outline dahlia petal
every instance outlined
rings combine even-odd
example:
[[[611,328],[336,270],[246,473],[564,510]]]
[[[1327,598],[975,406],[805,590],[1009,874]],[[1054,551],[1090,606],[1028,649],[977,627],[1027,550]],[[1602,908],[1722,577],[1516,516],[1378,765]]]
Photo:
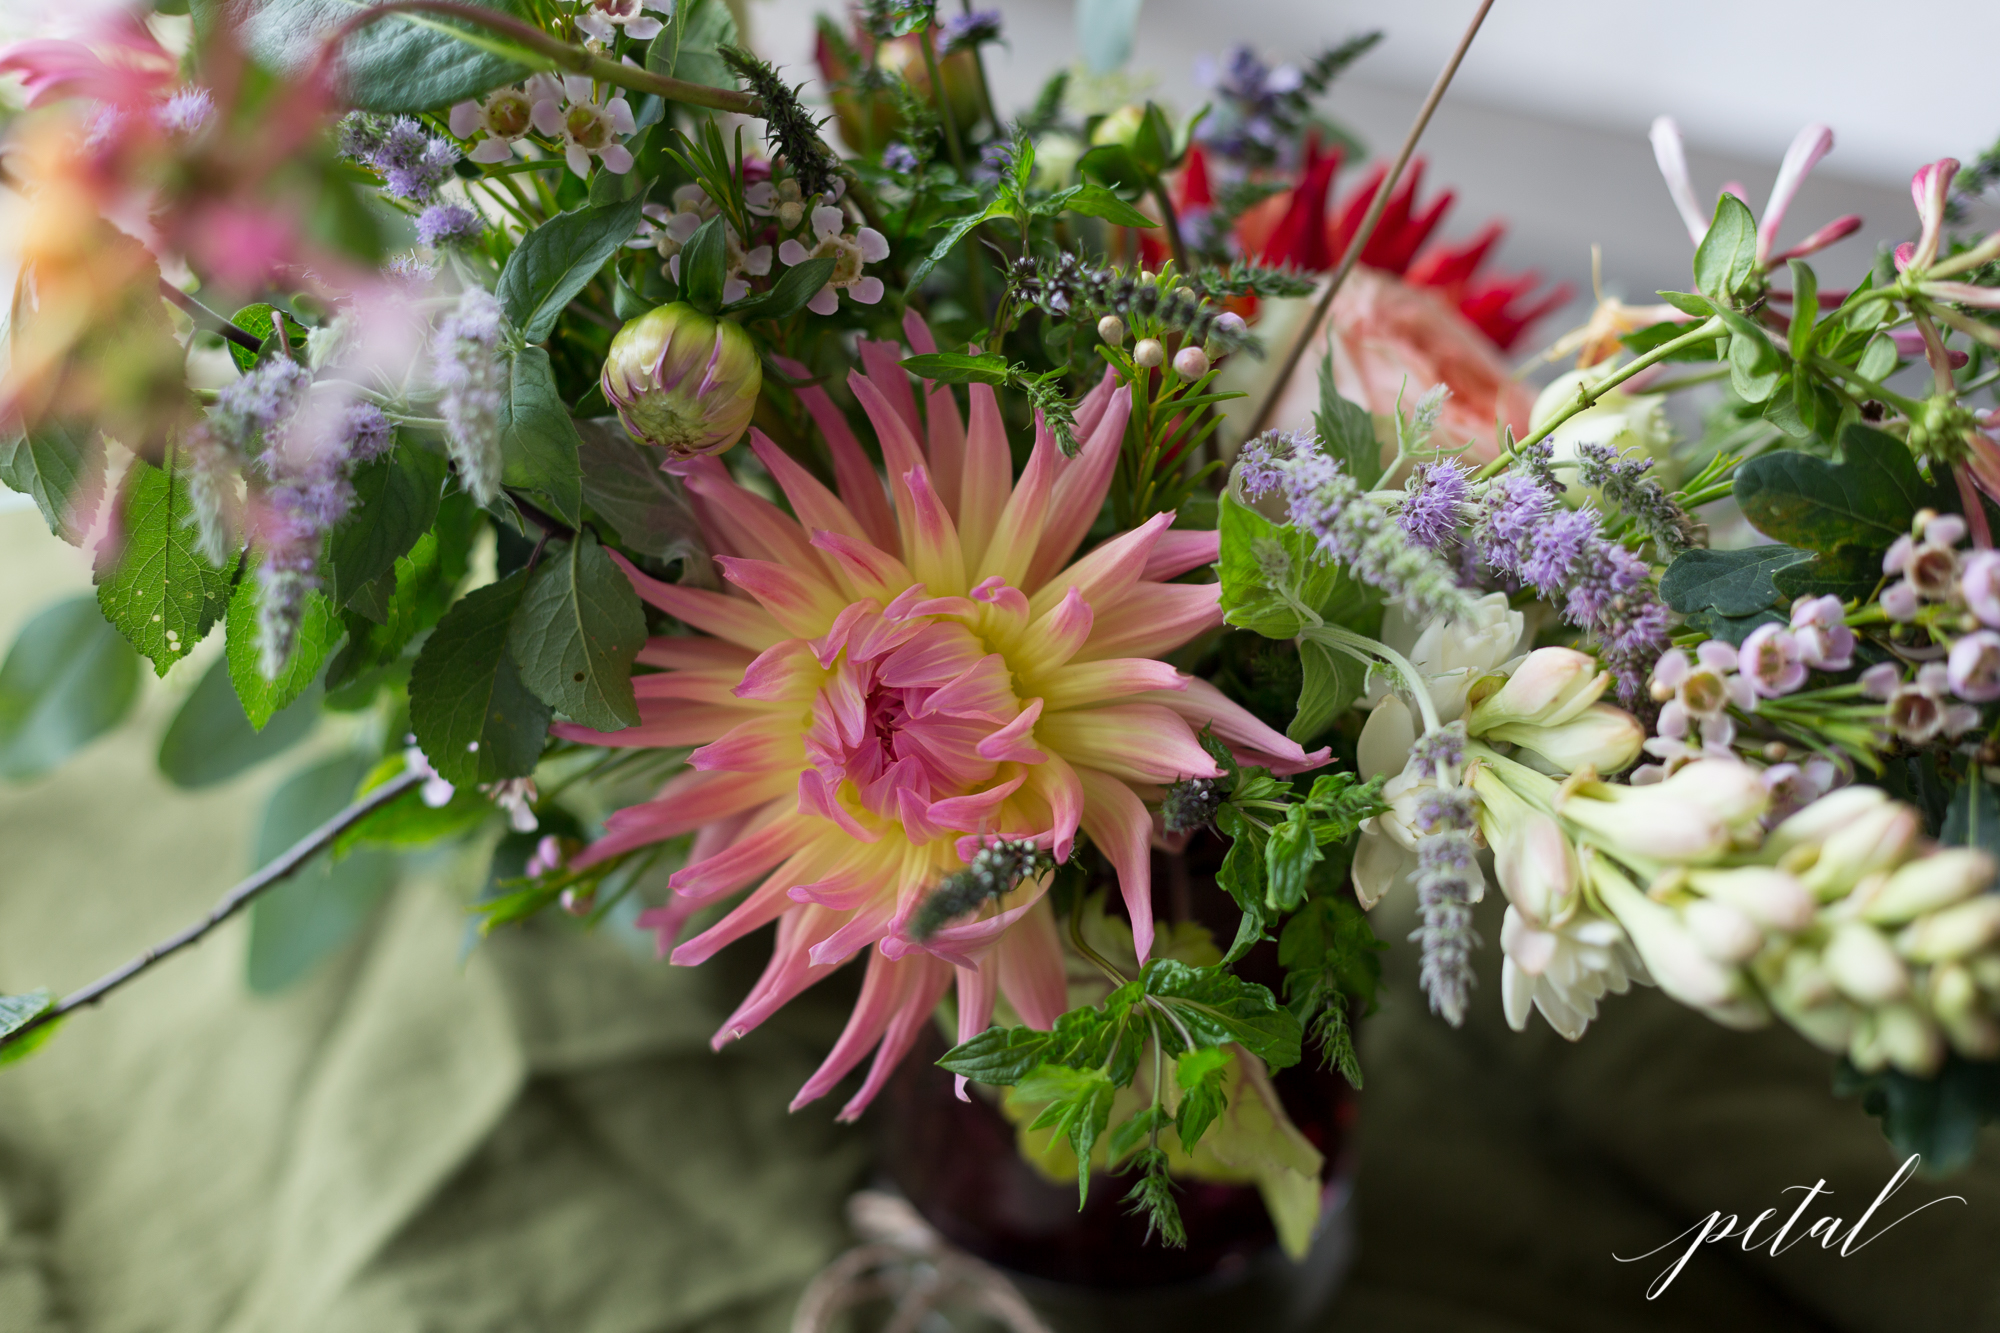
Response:
[[[796,772],[803,759],[800,731],[796,717],[781,713],[756,717],[741,722],[721,737],[695,750],[689,757],[689,766],[697,771],[762,772],[783,768]]]
[[[847,958],[857,951],[874,944],[889,932],[893,908],[891,904],[873,901],[852,913],[833,931],[811,946],[807,956],[815,964],[831,964]]]
[[[1084,645],[1076,651],[1075,660],[1086,661],[1118,657],[1157,657],[1173,651],[1199,635],[1222,625],[1221,584],[1161,584],[1139,583],[1119,603],[1097,616]]]
[[[751,595],[778,623],[789,630],[792,637],[809,638],[824,632],[848,604],[833,587],[810,573],[773,562],[729,556],[717,556],[725,578]]]
[[[858,601],[845,607],[826,634],[811,641],[810,647],[815,659],[823,670],[830,668],[849,642],[856,630],[873,620],[880,621],[879,611],[872,602]]]
[[[1034,620],[1013,656],[1015,666],[1025,679],[1045,680],[1072,659],[1092,635],[1096,617],[1094,610],[1074,587],[1066,590],[1060,602]]]
[[[782,812],[758,829],[750,831],[724,851],[675,872],[668,880],[670,890],[696,901],[703,901],[735,891],[766,873],[804,846],[816,832],[795,812]]]
[[[640,650],[637,660],[641,665],[679,670],[695,670],[742,671],[754,658],[757,653],[736,644],[705,636],[654,636]]]
[[[909,964],[921,968],[901,1006],[890,1022],[862,1087],[842,1109],[837,1118],[843,1123],[858,1119],[886,1084],[893,1071],[910,1049],[951,980],[951,967],[934,959],[915,959]]]
[[[928,420],[928,454],[937,489],[954,521],[958,521],[962,508],[966,446],[966,429],[950,386],[940,384],[927,386],[925,394],[925,409]]]
[[[643,713],[647,701],[680,700],[711,703],[723,707],[733,707],[741,703],[735,691],[744,673],[740,671],[729,673],[706,671],[683,670],[634,675],[632,684]]]
[[[877,677],[881,684],[893,688],[939,687],[959,677],[980,662],[984,655],[980,641],[961,626],[955,624],[933,623],[920,626],[911,638],[879,664]]]
[[[681,932],[690,918],[700,910],[701,904],[674,897],[668,903],[641,911],[635,919],[635,924],[639,929],[652,931],[655,935],[655,957],[666,958],[675,950]]]
[[[815,421],[829,445],[839,495],[873,543],[892,554],[901,551],[900,540],[882,480],[855,437],[847,418],[817,384],[799,387],[794,391]],[[796,379],[811,379],[811,372],[800,363],[779,359],[779,368]]]
[[[757,701],[808,701],[822,678],[811,650],[804,641],[795,639],[782,642],[765,651],[744,668],[737,683],[729,692],[735,699]],[[634,678],[635,691],[643,682],[649,683],[652,678]]]
[[[908,592],[917,595],[912,597],[898,597],[879,615],[861,620],[848,638],[847,653],[849,660],[860,662],[872,661],[901,647],[929,627],[932,622],[904,616],[909,606],[920,599],[925,588],[916,584]]]
[[[1075,835],[1080,825],[1084,801],[1083,791],[1076,773],[1063,757],[1051,753],[1044,762],[1027,769],[1027,789],[1035,793],[1047,806],[1050,812],[1049,849],[1059,863],[1067,861],[1073,848]]]
[[[775,444],[760,430],[754,428],[749,432],[750,448],[783,492],[802,526],[808,532],[825,529],[864,543],[869,539],[861,523],[845,503]]]
[[[949,682],[933,691],[913,713],[916,718],[936,713],[954,717],[988,721],[998,725],[1010,719],[1018,712],[1019,704],[1005,660],[999,653],[987,654]]]
[[[1019,623],[1019,628],[1025,628],[1031,617],[1028,599],[1019,589],[1007,584],[996,575],[982,581],[970,591],[972,601],[991,607]]]
[[[834,915],[821,908],[811,907],[780,917],[777,944],[762,976],[710,1041],[715,1050],[749,1032],[799,994],[837,969],[840,964],[813,964],[806,953],[812,938],[828,929]]]
[[[671,963],[681,966],[700,965],[728,945],[777,919],[795,905],[787,891],[789,885],[774,875],[713,926],[671,951]],[[679,896],[672,905],[686,912],[698,910],[702,904],[696,900]]]
[[[668,781],[653,800],[615,811],[606,818],[606,832],[571,861],[571,869],[582,869],[632,849],[676,837],[723,818],[769,802],[791,786],[790,774],[719,774],[688,771]]]
[[[963,471],[956,513],[960,534],[967,552],[985,552],[1002,513],[1015,489],[1011,456],[993,387],[976,383],[969,387],[970,425],[966,441]]]
[[[1031,611],[1038,616],[1050,610],[1067,597],[1079,595],[1092,606],[1113,606],[1137,583],[1159,537],[1173,521],[1172,513],[1157,513],[1136,528],[1105,541],[1029,596]]]
[[[1266,725],[1208,681],[1189,678],[1180,693],[1161,692],[1147,695],[1147,700],[1174,711],[1195,729],[1210,725],[1241,762],[1263,766],[1282,777],[1324,766],[1331,756],[1328,748],[1308,753],[1298,744]]]
[[[906,472],[901,479],[909,496],[909,508],[903,526],[906,553],[912,575],[935,595],[962,595],[968,587],[963,548],[953,521],[936,491],[928,469],[920,467]]]
[[[606,551],[625,573],[641,599],[699,631],[760,652],[793,635],[787,634],[768,610],[742,599],[663,582],[643,574],[622,553]]]
[[[640,703],[641,724],[614,732],[601,732],[578,723],[558,722],[551,724],[551,734],[577,743],[612,748],[673,748],[709,744],[745,721],[743,710],[675,700],[659,702],[649,709],[645,702]]]
[[[872,340],[858,339],[858,348],[867,377],[904,423],[914,439],[923,428],[917,412],[911,374],[899,364],[906,354],[903,344],[890,340]]]
[[[912,428],[871,377],[856,371],[849,375],[848,385],[876,431],[890,485],[890,495],[898,516],[903,519],[904,537],[907,541],[910,503],[906,475],[913,470],[928,471]],[[906,548],[902,554],[914,565],[915,559]],[[907,373],[897,369],[907,388]]]
[[[1082,710],[1043,714],[1036,728],[1036,738],[1080,769],[1096,769],[1127,781],[1165,785],[1191,777],[1208,778],[1222,774],[1188,725],[1176,712],[1155,703],[1123,703]]]
[[[1021,586],[1032,564],[1045,522],[1059,454],[1051,438],[1040,432],[1023,472],[993,522],[991,534],[973,574],[981,580],[997,577],[1014,586]],[[975,400],[975,431],[979,423]]]
[[[1119,382],[1116,376],[1108,371],[1088,392],[1075,407],[1076,429],[1079,437],[1087,440],[1093,435],[1101,422]],[[1072,460],[1065,460],[1066,467]]]
[[[812,537],[813,545],[827,554],[836,574],[845,578],[857,596],[877,598],[885,602],[910,586],[914,580],[908,568],[903,563],[874,545],[837,532],[815,528]]]
[[[720,461],[714,457],[704,456],[678,462],[677,468],[687,492],[703,501],[723,538],[726,551],[737,555],[770,560],[816,571],[821,563],[810,547],[804,528],[774,505],[737,484]]]
[[[1169,530],[1160,534],[1140,578],[1145,581],[1162,581],[1174,578],[1195,568],[1216,563],[1219,559],[1220,530]]]
[[[1026,770],[983,791],[934,801],[928,806],[927,815],[931,823],[955,831],[978,833],[989,826],[993,815],[1007,798],[1022,787],[1026,780]]]
[[[999,989],[1026,1025],[1041,1030],[1050,1030],[1068,1006],[1067,982],[1060,938],[1050,903],[1046,897],[1039,898],[1000,940],[984,970],[997,971]]]
[[[914,617],[926,617],[943,616],[968,620],[977,614],[978,609],[968,597],[947,597],[927,598],[911,606],[909,614]]]
[[[794,1097],[790,1107],[793,1112],[830,1091],[875,1047],[916,980],[917,968],[898,965],[876,952],[869,959],[862,987],[846,1026],[825,1060]]]
[[[1168,663],[1145,658],[1121,658],[1089,663],[1071,663],[1042,683],[1042,696],[1049,710],[1061,710],[1100,703],[1111,699],[1157,691],[1179,691],[1187,688],[1188,679]]]
[[[932,820],[928,813],[930,802],[928,795],[909,787],[899,787],[895,793],[897,817],[908,840],[916,844],[927,844],[956,831]]]
[[[811,768],[799,775],[798,809],[801,814],[812,815],[832,821],[850,836],[865,842],[876,842],[881,834],[865,828],[838,800],[838,783]]]
[[[1141,965],[1148,961],[1154,933],[1150,873],[1151,818],[1142,802],[1124,782],[1109,774],[1079,766],[1076,773],[1085,794],[1082,827],[1113,864],[1131,923],[1135,948]]]
[[[1015,581],[1031,594],[1065,565],[1101,511],[1122,449],[1131,403],[1130,389],[1120,386],[1111,393],[1099,423],[1054,484],[1035,559],[1025,580]]]
[[[1042,699],[1034,698],[1024,702],[1021,712],[1010,722],[992,733],[978,743],[976,752],[981,758],[997,762],[1043,763],[1048,756],[1032,743],[1036,725],[1043,711]]]
[[[997,969],[989,967],[956,969],[958,1021],[957,1026],[957,1041],[962,1044],[986,1029],[990,1024],[998,987]],[[970,1102],[966,1076],[958,1075],[955,1084],[955,1093],[959,1100]]]

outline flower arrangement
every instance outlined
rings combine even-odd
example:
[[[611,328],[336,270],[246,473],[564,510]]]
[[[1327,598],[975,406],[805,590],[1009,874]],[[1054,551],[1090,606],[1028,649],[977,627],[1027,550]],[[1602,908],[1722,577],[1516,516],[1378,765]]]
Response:
[[[1369,908],[1399,894],[1417,904],[1423,991],[1452,1025],[1480,1001],[1474,961],[1497,948],[1501,1010],[1577,1040],[1636,984],[1739,1028],[1780,1021],[1828,1053],[1900,1137],[1950,1135],[1912,1113],[1985,1117],[2000,1047],[1999,444],[1979,395],[2000,379],[2000,238],[1961,234],[1961,204],[2000,177],[2000,158],[1919,168],[1912,233],[1842,291],[1822,287],[1809,257],[1863,224],[1843,217],[1783,248],[1788,204],[1834,132],[1803,131],[1760,218],[1736,193],[1697,195],[1671,120],[1652,143],[1695,250],[1690,285],[1649,308],[1607,302],[1545,355],[1577,358],[1536,397],[1505,362],[1568,292],[1487,273],[1500,226],[1448,245],[1411,149],[1336,190],[1359,145],[1313,109],[1373,35],[1278,69],[1241,47],[1209,73],[1214,109],[1181,119],[1151,101],[1084,115],[1060,75],[1017,117],[993,106],[981,61],[1000,17],[880,0],[819,28],[820,77],[843,147],[783,72],[742,47],[722,0],[557,0],[527,18],[454,0],[400,0],[343,17],[198,2],[178,60],[145,10],[0,51],[24,98],[4,130],[19,253],[0,476],[94,562],[98,612],[34,621],[0,673],[0,771],[31,778],[119,721],[132,689],[55,690],[58,634],[228,683],[174,724],[292,735],[334,716],[375,767],[325,830],[226,901],[217,921],[326,847],[463,845],[491,858],[481,930],[551,912],[647,932],[678,966],[764,934],[770,962],[714,1039],[732,1042],[850,963],[864,974],[847,1026],[795,1099],[861,1115],[934,1022],[948,1026],[958,1094],[1000,1104],[1041,1169],[1079,1184],[1115,1174],[1157,1238],[1180,1242],[1183,1181],[1254,1181],[1294,1254],[1318,1219],[1322,1155],[1293,1126],[1272,1075],[1317,1058],[1362,1083],[1353,1038],[1380,974]],[[40,991],[0,1000],[0,1057],[22,1054],[131,971],[59,1001]],[[1199,844],[1218,851],[1211,902],[1163,910],[1154,865]],[[1700,385],[1722,394],[1700,438],[1678,437],[1661,404]],[[1505,903],[1496,940],[1473,926],[1491,880]]]

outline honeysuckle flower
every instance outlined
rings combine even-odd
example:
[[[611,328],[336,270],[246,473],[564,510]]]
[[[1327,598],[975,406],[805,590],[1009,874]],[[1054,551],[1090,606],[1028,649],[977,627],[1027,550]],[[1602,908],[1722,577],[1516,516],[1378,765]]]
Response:
[[[811,258],[833,256],[836,266],[826,285],[808,303],[808,308],[821,315],[831,315],[837,308],[837,294],[843,290],[857,303],[872,305],[881,301],[885,289],[881,279],[864,273],[862,266],[888,258],[889,248],[885,236],[871,227],[862,226],[851,236],[845,235],[846,214],[836,206],[823,204],[812,209],[810,219],[816,244],[809,249],[796,239],[787,239],[779,246],[778,259],[787,266],[795,266]]]
[[[587,76],[569,75],[560,81],[562,100],[560,105],[547,84],[542,85],[530,111],[533,127],[561,143],[566,164],[577,177],[588,178],[593,156],[615,175],[630,172],[635,159],[618,137],[635,133],[636,123],[629,103],[621,94],[601,103],[594,100],[594,85]]]
[[[725,317],[711,317],[683,302],[673,302],[625,323],[611,341],[600,376],[601,389],[629,433],[639,440],[666,449],[671,460],[722,452],[736,443],[750,424],[762,386],[762,365],[753,341],[739,323]]]
[[[1899,271],[1928,269],[1937,259],[1941,244],[1951,184],[1961,165],[1957,159],[1946,157],[1920,167],[1912,176],[1910,186],[1913,202],[1919,215],[1921,227],[1919,239],[1915,243],[1905,242],[1896,247],[1894,258]]]
[[[1795,601],[1790,612],[1791,639],[1799,660],[1808,667],[1828,671],[1845,671],[1851,666],[1855,635],[1846,625],[1844,605],[1838,597],[1823,595],[1817,598],[1801,597]],[[2000,612],[2000,597],[1996,597],[1995,608]]]
[[[535,127],[534,110],[540,102],[558,106],[563,94],[561,80],[544,73],[531,76],[524,85],[503,87],[493,91],[483,101],[469,100],[454,104],[447,123],[454,137],[474,143],[467,160],[488,165],[511,161],[516,144]]]
[[[914,940],[907,929],[930,890],[995,839],[1027,840],[1066,860],[1081,828],[1114,865],[1141,959],[1153,947],[1148,800],[1176,781],[1219,775],[1196,733],[1206,726],[1245,760],[1291,774],[1323,763],[1159,656],[1220,623],[1219,585],[1165,582],[1218,556],[1214,532],[1172,532],[1165,514],[1072,558],[1103,503],[1122,448],[1130,396],[1108,376],[1076,409],[1081,453],[1067,460],[1043,427],[1017,483],[993,390],[971,386],[969,429],[949,387],[927,384],[914,394],[897,344],[864,341],[851,388],[875,429],[887,466],[886,487],[838,410],[820,389],[800,391],[831,448],[837,495],[756,431],[750,445],[796,518],[738,484],[715,458],[679,466],[731,594],[661,583],[627,567],[639,595],[693,631],[651,640],[641,654],[640,725],[607,735],[561,723],[560,735],[608,747],[699,747],[654,800],[613,813],[604,836],[571,863],[580,867],[693,831],[692,859],[670,882],[684,904],[752,892],[714,926],[673,950],[675,962],[696,963],[768,922],[779,923],[771,966],[715,1037],[718,1045],[740,1036],[856,954],[870,955],[860,1001],[835,1050],[798,1096],[818,1098],[878,1047],[869,1077],[841,1114],[851,1119],[874,1097],[955,977],[962,1032],[981,1031],[1000,992],[1029,1023],[1046,1028],[1068,1005],[1046,874],[1026,881],[974,915]],[[936,350],[927,328],[912,317],[905,328],[917,351]]]
[[[575,18],[576,26],[598,42],[608,45],[613,42],[620,26],[628,36],[639,41],[650,40],[664,28],[661,20],[647,16],[647,11],[672,14],[672,0],[657,4],[650,0],[588,0],[579,7]]]
[[[1818,229],[1800,243],[1782,252],[1773,253],[1776,237],[1787,212],[1806,176],[1833,147],[1833,130],[1822,123],[1805,126],[1789,146],[1758,227],[1756,254],[1758,266],[1766,271],[1823,249],[1857,231],[1863,223],[1859,215],[1844,215]],[[1649,133],[1658,166],[1693,244],[1699,247],[1712,223],[1713,208],[1703,209],[1694,190],[1677,122],[1663,115],[1655,120]],[[1725,191],[1742,197],[1741,187],[1725,186]]]

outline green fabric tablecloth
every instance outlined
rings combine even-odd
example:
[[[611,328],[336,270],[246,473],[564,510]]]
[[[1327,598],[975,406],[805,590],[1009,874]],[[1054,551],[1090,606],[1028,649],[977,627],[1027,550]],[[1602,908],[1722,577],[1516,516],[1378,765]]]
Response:
[[[239,921],[71,1023],[35,1058],[0,1070],[0,1333],[464,1333],[542,1329],[576,1333],[782,1330],[803,1280],[847,1243],[839,1205],[867,1172],[866,1132],[832,1124],[837,1097],[792,1116],[784,1108],[842,1019],[837,996],[803,1004],[718,1056],[707,1039],[759,965],[755,945],[693,971],[651,963],[623,941],[549,921],[465,949],[465,865],[407,874],[364,934],[291,991],[258,997],[244,987],[245,926]],[[1829,1094],[1827,1062],[1784,1031],[1732,1034],[1647,993],[1619,1000],[1576,1047],[1539,1028],[1516,1036],[1499,1019],[1491,946],[1473,1021],[1456,1033],[1423,1012],[1408,946],[1396,945],[1386,1006],[1366,1027],[1358,1184],[1359,1262],[1330,1328],[1395,1331],[2000,1329],[2000,1175],[1992,1149],[1949,1185],[1912,1181],[1897,1203],[1959,1193],[1846,1260],[1803,1245],[1778,1258],[1709,1246],[1658,1302],[1643,1293],[1662,1261],[1625,1265],[1611,1258],[1657,1246],[1713,1209],[1754,1214],[1823,1177],[1836,1192],[1824,1210],[1853,1218],[1896,1167],[1873,1122]],[[148,688],[139,716],[35,786],[0,789],[0,989],[73,988],[188,921],[242,874],[262,801],[304,752],[198,794],[166,786],[151,762],[161,729],[192,676]],[[0,641],[41,605],[89,584],[79,558],[18,511],[0,515]],[[1399,940],[1411,923],[1390,911],[1377,930]]]

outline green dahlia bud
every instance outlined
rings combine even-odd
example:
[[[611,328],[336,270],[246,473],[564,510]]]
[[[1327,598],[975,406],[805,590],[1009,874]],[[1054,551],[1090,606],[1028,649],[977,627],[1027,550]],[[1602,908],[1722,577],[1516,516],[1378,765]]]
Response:
[[[710,318],[686,303],[671,303],[625,324],[613,339],[603,367],[601,386],[628,431],[637,439],[665,448],[675,459],[720,452],[734,444],[748,427],[761,386],[761,365],[751,338],[735,321]]]

